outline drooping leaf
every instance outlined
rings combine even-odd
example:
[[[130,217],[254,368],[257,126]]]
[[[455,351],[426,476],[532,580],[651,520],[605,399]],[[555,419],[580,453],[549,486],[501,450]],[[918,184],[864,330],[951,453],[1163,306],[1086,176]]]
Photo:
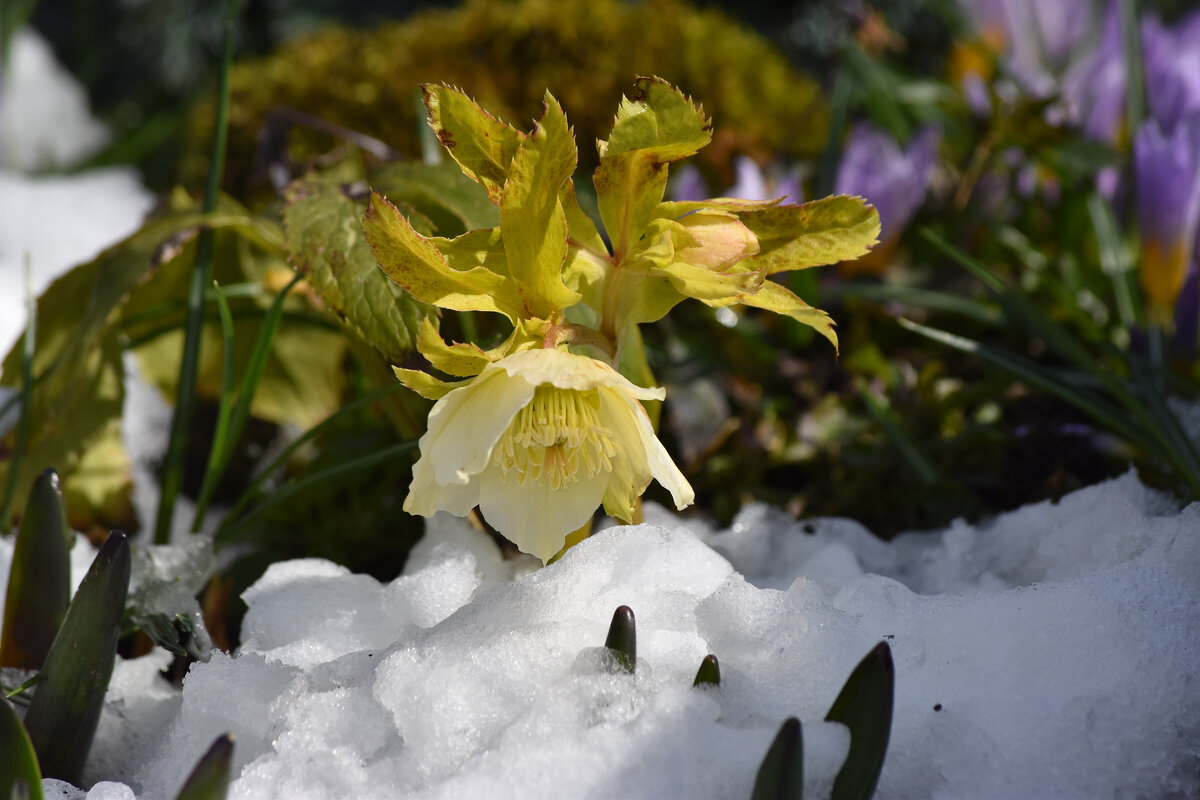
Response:
[[[407,203],[433,222],[438,236],[451,237],[476,229],[496,227],[499,223],[499,212],[482,186],[465,175],[455,163],[446,161],[435,165],[412,162],[396,162],[385,165],[370,177],[371,186],[394,203]]]
[[[481,184],[486,190],[493,203],[499,205],[509,166],[524,136],[521,132],[490,115],[460,90],[440,84],[424,84],[422,88],[431,126],[441,142],[466,175]]]
[[[826,716],[825,720],[843,723],[850,729],[851,739],[849,752],[835,779],[831,795],[832,800],[866,800],[873,795],[881,772],[890,735],[894,700],[895,672],[890,649],[886,642],[881,642],[856,666]]]
[[[844,195],[836,195],[796,206],[784,205],[739,213],[739,217],[759,239],[760,253],[741,262],[745,268],[771,274],[778,272],[831,264],[861,257],[877,242],[880,230],[878,211],[860,198]]]
[[[175,800],[224,800],[227,796],[230,779],[235,737],[229,732],[218,737],[197,763],[176,796]]]
[[[69,551],[72,541],[57,474],[48,468],[35,479],[15,543],[4,605],[3,629],[0,635],[0,667],[14,667],[36,670],[40,669],[65,616],[70,601],[71,583]]]
[[[577,154],[573,136],[561,107],[547,91],[544,102],[544,111],[533,132],[524,139],[511,161],[500,204],[501,228],[509,274],[516,283],[522,302],[522,318],[547,318],[579,301],[579,295],[566,287],[562,275],[567,249],[567,218],[559,197],[576,166]]]
[[[461,272],[452,268],[436,245],[431,240],[416,233],[396,207],[374,192],[363,220],[363,227],[373,255],[386,274],[416,299],[447,309],[465,311],[490,311],[504,314],[515,320],[520,315],[521,303],[511,284],[500,275],[483,267],[477,267]]]
[[[738,297],[736,302],[749,306],[759,308],[788,316],[812,328],[829,340],[836,350],[838,346],[838,341],[832,320],[825,311],[810,306],[785,287],[775,281],[767,280],[762,283],[758,290]]]
[[[417,324],[429,311],[382,273],[363,235],[360,205],[344,195],[338,186],[321,180],[306,180],[289,186],[284,214],[284,230],[290,260],[325,303],[366,341],[374,346],[392,363],[399,363],[413,351]]]
[[[623,669],[629,672],[635,672],[637,660],[636,635],[636,626],[634,614],[631,608],[623,605],[618,607],[614,613],[606,640],[605,646]]]
[[[79,587],[43,665],[41,678],[24,720],[44,776],[77,783],[97,728],[105,694],[111,677],[130,578],[131,560],[129,545],[124,533],[114,532],[103,545]]]
[[[41,777],[35,752],[26,731],[11,702],[0,696],[0,798],[7,799],[21,797],[31,800],[43,800]]]
[[[790,717],[784,721],[757,772],[751,800],[803,800],[803,740],[801,723],[797,717]]]
[[[418,337],[418,349],[430,362],[434,368],[453,376],[466,377],[478,375],[492,360],[487,353],[476,345],[468,343],[447,344],[441,337],[432,319],[426,318],[421,325]]]

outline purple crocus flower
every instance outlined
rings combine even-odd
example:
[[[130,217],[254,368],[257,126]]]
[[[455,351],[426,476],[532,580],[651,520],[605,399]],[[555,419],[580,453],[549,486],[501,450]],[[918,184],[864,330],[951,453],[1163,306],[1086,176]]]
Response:
[[[1179,125],[1170,135],[1164,135],[1154,120],[1144,125],[1134,142],[1134,164],[1137,213],[1142,242],[1140,278],[1152,323],[1166,327],[1170,326],[1176,302],[1183,286],[1194,246],[1200,214],[1200,116],[1192,116]]]
[[[1118,10],[1115,0],[1110,2],[1098,44],[1088,55],[1075,63],[1064,75],[1062,91],[1069,120],[1080,128],[1091,138],[1112,144],[1117,142],[1125,114],[1126,66],[1121,36]]]
[[[853,128],[844,149],[836,178],[836,193],[861,196],[877,208],[881,224],[880,244],[866,257],[843,271],[852,272],[860,268],[865,271],[880,272],[886,264],[890,252],[924,200],[937,154],[940,132],[933,128],[925,128],[914,137],[903,152],[890,135],[860,123]]]
[[[669,188],[669,195],[673,201],[688,201],[692,202],[704,200],[710,197],[707,185],[701,171],[694,164],[685,164],[677,170]]]
[[[1165,133],[1170,134],[1180,122],[1200,111],[1200,13],[1196,13],[1169,31],[1156,20],[1150,19],[1144,22],[1142,28],[1143,49],[1146,69],[1147,103],[1151,114]]]

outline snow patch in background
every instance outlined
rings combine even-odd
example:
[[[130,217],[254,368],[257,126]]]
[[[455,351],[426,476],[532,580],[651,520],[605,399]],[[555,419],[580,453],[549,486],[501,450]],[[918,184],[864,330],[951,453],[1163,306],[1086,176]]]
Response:
[[[34,32],[26,28],[15,35],[9,71],[0,78],[0,288],[0,354],[7,353],[26,324],[24,262],[29,255],[33,296],[38,297],[52,280],[74,265],[86,262],[137,229],[155,200],[141,184],[137,171],[130,168],[106,168],[71,176],[31,177],[22,173],[71,166],[107,142],[108,134],[104,126],[90,115],[84,90],[54,60],[48,45]]]
[[[86,91],[57,61],[48,43],[32,29],[26,28],[17,31],[11,43],[8,68],[0,77],[0,167],[22,172],[70,167],[96,152],[109,141],[110,135],[105,126],[91,115]]]

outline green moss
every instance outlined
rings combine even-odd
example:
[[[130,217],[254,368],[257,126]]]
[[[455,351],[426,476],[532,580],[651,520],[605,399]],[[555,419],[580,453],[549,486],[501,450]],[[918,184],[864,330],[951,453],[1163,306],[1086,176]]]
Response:
[[[638,4],[613,0],[470,0],[458,9],[423,12],[402,23],[385,23],[370,31],[332,28],[291,41],[270,57],[237,65],[233,74],[227,187],[239,194],[251,185],[255,143],[270,110],[289,106],[381,140],[406,157],[420,156],[415,95],[421,82],[444,82],[461,87],[490,110],[522,129],[539,113],[542,94],[548,88],[559,98],[574,126],[584,170],[595,166],[594,139],[606,137],[612,125],[612,110],[638,74],[658,74],[700,101],[714,120],[717,140],[701,154],[713,171],[727,170],[732,152],[744,152],[758,158],[814,156],[826,142],[827,110],[816,82],[795,72],[781,54],[766,40],[717,11],[697,10],[677,0],[647,0]],[[205,174],[213,108],[197,107],[186,133],[182,178],[190,184]],[[300,159],[327,151],[336,144],[328,135],[297,129],[291,138],[291,156]]]

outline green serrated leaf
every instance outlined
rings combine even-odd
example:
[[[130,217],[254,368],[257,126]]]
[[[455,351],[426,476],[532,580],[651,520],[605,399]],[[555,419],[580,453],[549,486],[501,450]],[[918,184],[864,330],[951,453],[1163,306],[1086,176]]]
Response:
[[[895,672],[890,649],[885,642],[881,642],[855,668],[825,717],[826,721],[840,722],[850,728],[851,740],[848,755],[834,782],[830,800],[866,800],[873,795],[881,772],[889,741],[894,701]]]
[[[628,672],[635,672],[637,659],[635,616],[631,608],[627,606],[620,606],[615,610],[605,644],[620,666]]]
[[[801,723],[797,717],[790,717],[784,721],[757,772],[751,800],[803,800],[803,740]]]
[[[499,223],[499,211],[481,185],[467,177],[456,164],[447,161],[436,165],[408,162],[397,162],[386,165],[370,177],[371,186],[394,203],[407,203],[434,223],[438,236],[452,237],[475,229],[496,227]]]
[[[453,310],[466,311],[489,311],[504,314],[514,321],[520,316],[521,302],[510,282],[502,276],[483,267],[475,267],[461,272],[451,266],[433,241],[416,233],[396,207],[373,191],[370,202],[363,220],[363,226],[372,254],[387,275],[417,300]]]
[[[631,95],[622,99],[611,134],[608,139],[597,143],[602,159],[640,150],[662,162],[671,162],[692,156],[711,141],[711,122],[705,116],[702,109],[669,83],[658,77],[638,77]]]
[[[227,796],[230,779],[235,740],[233,734],[227,733],[218,737],[197,763],[176,796],[176,800],[224,800]]]
[[[740,262],[745,268],[769,274],[830,264],[855,259],[866,253],[878,240],[880,229],[878,211],[860,198],[843,195],[836,195],[796,206],[788,205],[739,212],[738,217],[759,239],[759,253]]]
[[[612,133],[608,140],[597,142],[601,158],[594,180],[601,217],[611,238],[616,259],[622,261],[636,242],[662,199],[667,183],[667,164],[691,156],[711,140],[711,127],[702,110],[676,89],[660,78],[638,78],[631,96],[622,99]]]
[[[48,468],[35,479],[15,543],[4,606],[3,630],[0,634],[0,666],[40,670],[65,616],[70,600],[71,591],[69,550],[72,543],[72,535],[66,520],[66,512],[56,473]]]
[[[401,363],[414,349],[417,325],[430,311],[406,293],[380,270],[363,234],[360,206],[344,195],[338,186],[316,180],[297,182],[288,188],[284,220],[285,239],[292,264],[304,274],[309,284],[332,309],[366,341],[376,347],[391,363]]]
[[[509,166],[524,137],[522,133],[489,114],[460,90],[440,84],[423,84],[423,89],[431,126],[440,141],[467,176],[481,184],[486,190],[493,203],[499,205]]]
[[[36,755],[25,728],[11,703],[0,696],[0,798],[26,797],[30,800],[43,800],[42,782]]]
[[[561,107],[547,91],[544,102],[544,111],[533,132],[523,140],[510,164],[500,203],[501,227],[509,274],[516,283],[522,302],[522,318],[548,318],[579,301],[580,296],[566,287],[562,275],[567,249],[568,228],[566,214],[559,199],[562,190],[575,168],[577,156],[573,136]]]
[[[45,776],[77,784],[97,728],[105,694],[111,677],[130,578],[131,558],[128,541],[123,533],[113,532],[102,547],[80,585],[44,663],[39,682],[24,722]]]

